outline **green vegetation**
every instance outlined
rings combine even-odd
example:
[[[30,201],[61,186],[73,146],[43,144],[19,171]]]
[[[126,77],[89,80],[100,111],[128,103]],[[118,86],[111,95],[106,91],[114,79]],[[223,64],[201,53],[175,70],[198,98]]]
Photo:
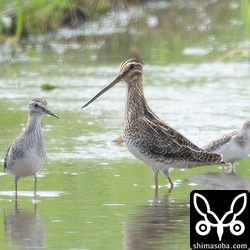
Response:
[[[57,87],[53,85],[48,83],[44,83],[46,84],[42,84],[41,87],[42,90],[46,90],[47,91],[52,90],[56,88]]]
[[[87,0],[67,0],[63,1],[59,0],[27,0],[23,1],[17,0],[2,0],[0,6],[0,40],[4,41],[10,37],[12,37],[15,42],[19,41],[21,35],[34,35],[43,34],[50,30],[54,30],[63,25],[71,26],[75,26],[87,18],[95,18],[106,13],[109,9],[116,8],[118,5],[132,2],[136,3],[141,1],[123,1],[95,0],[91,1]]]
[[[63,23],[66,13],[72,13],[73,16],[73,11],[76,6],[74,2],[70,0],[65,1],[55,0],[50,1],[42,0],[36,0],[32,1],[26,0],[28,1],[12,1],[10,5],[9,2],[2,5],[0,29],[3,35],[13,35],[17,42],[22,34],[30,34],[28,35],[45,33],[48,30],[57,28]]]

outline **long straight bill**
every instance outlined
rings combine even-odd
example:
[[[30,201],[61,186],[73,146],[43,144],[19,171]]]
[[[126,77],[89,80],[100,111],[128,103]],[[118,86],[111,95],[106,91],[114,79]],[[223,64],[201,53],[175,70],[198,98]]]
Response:
[[[114,86],[116,84],[121,80],[121,77],[118,75],[113,81],[102,89],[94,96],[87,102],[82,106],[82,109],[85,108],[99,97],[104,93]]]

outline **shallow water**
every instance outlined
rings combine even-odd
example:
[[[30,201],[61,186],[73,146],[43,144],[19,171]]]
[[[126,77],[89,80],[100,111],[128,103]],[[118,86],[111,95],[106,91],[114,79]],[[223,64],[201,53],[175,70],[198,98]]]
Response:
[[[7,249],[101,249],[189,249],[189,194],[194,189],[250,189],[250,161],[248,157],[238,163],[235,175],[227,170],[223,171],[217,166],[200,168],[189,170],[177,169],[170,172],[176,187],[169,193],[167,180],[162,174],[159,178],[159,200],[154,200],[154,182],[151,171],[141,162],[133,157],[122,144],[112,142],[122,133],[125,92],[125,84],[121,83],[94,102],[86,110],[81,110],[82,105],[102,87],[109,83],[118,73],[120,62],[129,57],[131,46],[141,46],[139,53],[144,61],[144,89],[148,103],[158,116],[201,147],[211,140],[223,134],[240,128],[245,120],[249,118],[250,69],[248,58],[232,56],[226,60],[216,60],[226,51],[231,48],[238,48],[247,42],[238,9],[223,1],[207,9],[203,6],[197,13],[211,19],[211,28],[207,31],[198,31],[183,39],[181,46],[169,52],[169,39],[178,33],[182,37],[182,26],[170,33],[158,33],[167,19],[165,11],[181,15],[187,21],[188,13],[192,7],[188,6],[173,8],[164,5],[159,8],[149,9],[135,18],[130,12],[128,25],[118,20],[122,15],[110,15],[106,21],[101,20],[100,27],[108,20],[118,18],[116,25],[121,25],[125,28],[111,34],[101,34],[87,37],[85,42],[76,43],[79,47],[72,49],[74,38],[66,43],[58,42],[57,46],[66,45],[66,52],[58,52],[49,45],[49,50],[35,50],[35,56],[26,53],[23,61],[18,58],[1,64],[0,93],[0,118],[0,154],[3,158],[8,146],[26,125],[28,101],[34,97],[42,97],[48,100],[50,109],[59,116],[59,120],[48,117],[43,118],[44,131],[47,147],[48,161],[38,178],[38,198],[34,199],[32,193],[34,183],[32,177],[20,180],[18,204],[14,198],[14,182],[12,176],[1,172],[0,208],[1,234],[0,249]],[[214,7],[223,9],[226,5],[227,15],[218,22],[212,11]],[[40,87],[44,84],[51,84],[57,88],[47,92]],[[153,48],[168,37],[166,49]],[[153,17],[157,17],[160,24],[153,29],[147,25],[157,22]],[[232,36],[228,39],[236,24],[238,28],[237,37]],[[193,43],[190,37],[194,34]],[[129,48],[124,49],[126,42]]]

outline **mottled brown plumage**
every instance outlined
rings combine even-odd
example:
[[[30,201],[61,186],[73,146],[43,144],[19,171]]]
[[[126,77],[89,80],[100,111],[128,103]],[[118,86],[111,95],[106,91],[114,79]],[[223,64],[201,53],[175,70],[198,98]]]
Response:
[[[173,183],[169,175],[169,168],[188,168],[200,166],[213,165],[221,164],[222,160],[221,155],[206,152],[194,144],[192,142],[162,121],[158,118],[150,108],[147,103],[144,95],[142,83],[142,66],[139,61],[132,59],[121,64],[120,68],[120,72],[114,80],[100,91],[82,107],[86,107],[92,102],[105,92],[116,84],[121,81],[125,81],[127,86],[127,96],[125,112],[124,127],[124,140],[128,149],[133,155],[147,164],[153,170],[156,189],[158,189],[158,176],[159,172],[163,172],[168,179],[173,188]]]

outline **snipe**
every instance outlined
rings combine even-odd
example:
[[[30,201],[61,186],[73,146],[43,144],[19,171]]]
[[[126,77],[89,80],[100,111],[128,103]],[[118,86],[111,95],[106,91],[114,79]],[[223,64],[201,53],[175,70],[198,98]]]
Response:
[[[218,154],[209,153],[198,147],[185,137],[169,126],[157,117],[147,104],[143,91],[142,80],[142,65],[138,60],[131,59],[121,64],[119,73],[113,81],[101,90],[81,108],[85,108],[96,99],[120,81],[125,81],[127,86],[127,96],[125,112],[124,127],[124,140],[128,149],[133,155],[147,164],[152,169],[155,181],[156,194],[158,190],[158,175],[160,171],[166,176],[170,183],[172,189],[174,185],[170,177],[169,172],[169,167],[178,168],[187,168],[210,165],[217,165],[222,163],[222,156]]]
[[[29,176],[34,174],[35,182],[34,188],[34,192],[35,196],[36,194],[37,175],[44,165],[46,161],[46,153],[41,121],[42,121],[42,115],[47,114],[57,118],[59,117],[47,109],[47,101],[39,98],[35,98],[29,102],[28,121],[26,126],[24,130],[14,141],[9,147],[6,154],[4,161],[4,170],[8,172],[14,176],[15,184],[15,194],[17,198],[17,184],[20,178]]]
[[[232,166],[232,171],[234,171],[234,167],[236,162],[239,161],[245,157],[249,154],[250,154],[250,120],[247,120],[243,125],[241,129],[224,135],[214,140],[203,147],[204,150],[215,153],[222,154],[223,156],[223,160],[230,164],[231,168]]]

